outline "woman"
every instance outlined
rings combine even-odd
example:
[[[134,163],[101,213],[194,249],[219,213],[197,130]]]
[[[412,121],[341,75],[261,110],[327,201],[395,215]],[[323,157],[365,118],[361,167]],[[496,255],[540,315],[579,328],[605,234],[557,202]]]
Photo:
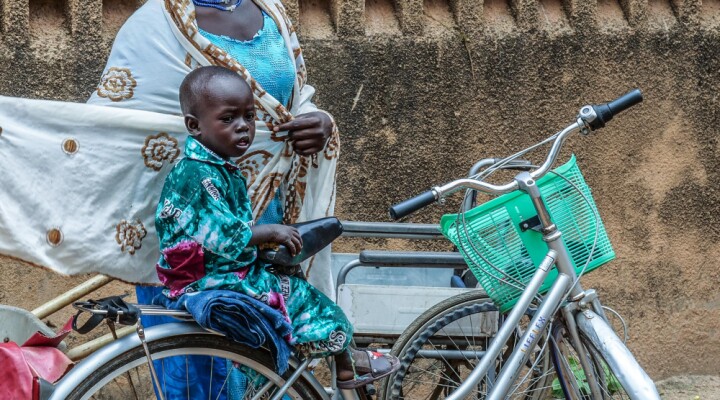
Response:
[[[331,115],[317,109],[311,101],[315,89],[306,84],[306,70],[295,32],[280,1],[276,0],[165,0],[151,0],[132,15],[119,31],[100,83],[88,103],[108,106],[123,107],[180,115],[178,88],[185,75],[199,66],[220,65],[235,71],[247,80],[253,90],[257,112],[255,143],[237,162],[247,179],[254,217],[258,223],[292,223],[332,215],[334,206],[335,170],[339,149],[338,133]],[[334,300],[334,289],[330,273],[329,248],[311,260],[304,268],[308,281]],[[137,286],[138,302],[149,303],[160,290],[156,286]],[[194,360],[195,375],[210,375],[206,360]],[[213,377],[224,376],[224,366],[215,367]],[[242,381],[242,376],[235,369],[230,380]],[[151,321],[144,318],[144,324],[165,322],[157,318]],[[185,371],[184,366],[173,370]]]
[[[134,13],[119,31],[99,85],[87,103],[180,115],[177,89],[186,74],[201,65],[220,65],[240,73],[253,88],[258,114],[256,141],[246,155],[237,161],[248,181],[254,215],[259,223],[291,223],[328,216],[334,212],[335,169],[339,150],[338,132],[331,116],[321,111],[311,102],[315,89],[306,83],[306,70],[296,34],[279,0],[227,0],[197,0],[198,7],[188,0],[151,0]],[[304,267],[309,282],[331,298],[335,297],[329,266],[329,248]],[[305,204],[304,198],[311,198],[312,202]]]

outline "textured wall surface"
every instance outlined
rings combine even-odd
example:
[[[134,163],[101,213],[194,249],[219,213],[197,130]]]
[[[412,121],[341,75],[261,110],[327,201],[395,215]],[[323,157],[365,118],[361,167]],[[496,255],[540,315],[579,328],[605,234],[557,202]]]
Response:
[[[718,146],[718,87],[720,83],[720,0],[299,0],[287,0],[287,8],[298,23],[311,81],[318,89],[318,103],[336,116],[342,131],[342,154],[338,179],[338,215],[345,219],[385,221],[387,205],[464,174],[478,158],[504,155],[527,146],[570,123],[582,104],[609,100],[636,86],[644,90],[646,102],[616,119],[599,134],[571,139],[565,153],[575,152],[593,192],[619,259],[584,278],[585,284],[595,286],[605,302],[624,315],[629,322],[631,348],[655,379],[687,373],[720,375],[720,201],[714,183],[720,181],[720,150]],[[116,30],[140,3],[130,0],[1,0],[0,91],[2,95],[83,101],[95,87]],[[78,278],[62,278],[1,257],[0,302],[32,308],[79,282]],[[351,251],[364,247],[428,249],[428,244],[386,240],[370,242],[343,241],[335,250]],[[432,207],[411,220],[432,223],[444,212],[455,212],[455,202],[442,207]],[[129,286],[117,284],[107,292],[128,290]]]

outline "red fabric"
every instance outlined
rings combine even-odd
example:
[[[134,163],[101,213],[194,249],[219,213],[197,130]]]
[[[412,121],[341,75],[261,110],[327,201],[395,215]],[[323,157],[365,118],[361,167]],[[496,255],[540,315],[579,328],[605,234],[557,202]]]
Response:
[[[35,371],[36,375],[49,382],[54,383],[62,377],[72,364],[72,362],[66,355],[56,348],[52,347],[21,347],[25,361],[31,369]]]
[[[67,335],[71,330],[71,318],[60,331],[54,337],[49,337],[38,331],[32,336],[20,347],[15,342],[0,343],[0,399],[27,400],[37,399],[39,388],[36,378],[38,377],[53,383],[60,379],[71,366],[73,362],[56,347]]]
[[[58,331],[57,331],[53,337],[49,337],[39,331],[34,334],[28,339],[25,342],[22,346],[23,347],[40,346],[57,347],[65,338],[72,330],[72,318],[70,318],[62,328]]]
[[[197,281],[205,276],[205,272],[204,253],[202,247],[198,243],[190,241],[183,241],[174,246],[163,251],[164,257],[167,263],[171,268],[167,269],[156,265],[156,269],[160,280],[171,292],[171,296],[174,296],[187,286]]]
[[[15,343],[9,342],[7,343],[0,343],[0,379],[0,399],[7,399],[28,400],[32,399],[33,375],[25,360],[20,347]]]

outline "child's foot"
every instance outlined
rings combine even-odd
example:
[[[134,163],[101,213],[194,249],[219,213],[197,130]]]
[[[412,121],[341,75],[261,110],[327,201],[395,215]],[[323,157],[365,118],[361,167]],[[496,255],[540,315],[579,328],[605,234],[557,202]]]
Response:
[[[357,388],[384,377],[398,370],[400,366],[398,358],[389,354],[385,355],[374,351],[364,350],[349,349],[341,355],[335,355],[337,367],[337,384],[340,389],[350,389]]]

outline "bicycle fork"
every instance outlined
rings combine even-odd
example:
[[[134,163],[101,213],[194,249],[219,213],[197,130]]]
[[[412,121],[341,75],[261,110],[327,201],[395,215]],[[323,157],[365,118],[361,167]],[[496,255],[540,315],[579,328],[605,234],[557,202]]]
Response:
[[[660,400],[659,394],[653,382],[621,340],[605,320],[593,311],[588,309],[576,314],[575,319],[577,323],[577,328],[596,348],[600,352],[608,366],[632,399],[653,400]]]

